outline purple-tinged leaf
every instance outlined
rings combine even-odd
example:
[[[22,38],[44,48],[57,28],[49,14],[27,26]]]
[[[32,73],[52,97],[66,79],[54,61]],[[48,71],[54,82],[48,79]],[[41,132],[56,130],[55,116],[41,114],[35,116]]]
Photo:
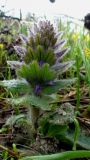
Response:
[[[76,61],[67,61],[69,62],[62,63],[58,63],[52,66],[51,69],[56,70],[54,71],[59,71],[59,74],[61,74],[70,68],[75,62]]]
[[[34,31],[36,34],[39,30],[39,29],[36,23],[34,25]]]
[[[22,41],[22,42],[26,44],[28,41],[28,39],[25,35],[21,34],[20,33],[20,38]]]
[[[45,22],[44,21],[40,21],[39,24],[40,29],[42,26],[45,26]]]
[[[45,84],[46,86],[50,86],[54,85],[54,81],[46,81]]]
[[[72,78],[74,79],[67,79],[59,80],[55,80],[53,86],[48,86],[43,89],[43,93],[47,95],[50,95],[54,93],[55,95],[55,92],[59,91],[58,90],[66,88],[68,86],[70,86],[75,83],[76,79],[77,78]]]
[[[28,82],[24,79],[20,78],[22,79],[16,79],[8,80],[4,80],[0,82],[0,86],[2,86],[6,88],[7,88],[7,90],[12,92],[13,93],[31,93],[32,91],[32,89]]]
[[[61,38],[63,34],[63,32],[58,32],[55,36],[55,38]]]
[[[59,60],[65,56],[70,50],[70,48],[67,48],[63,49],[59,51],[56,53],[55,53],[58,61],[59,58]]]
[[[57,42],[54,47],[54,50],[56,50],[64,46],[66,42],[66,40],[62,40],[58,42]]]
[[[7,61],[7,63],[11,68],[12,69],[19,69],[24,63],[25,62],[13,61]]]
[[[29,33],[29,37],[34,37],[35,36],[32,30],[30,28],[28,29]]]
[[[23,57],[26,53],[26,49],[24,47],[18,46],[14,46],[14,48],[17,54],[21,57]]]

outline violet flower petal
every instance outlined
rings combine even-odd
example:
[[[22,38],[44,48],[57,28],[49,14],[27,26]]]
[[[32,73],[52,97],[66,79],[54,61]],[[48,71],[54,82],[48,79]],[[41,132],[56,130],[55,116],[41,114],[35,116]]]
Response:
[[[40,95],[42,89],[41,85],[37,84],[34,89],[34,92],[37,96]]]
[[[44,63],[45,62],[41,60],[40,62],[39,60],[39,66],[42,66]]]
[[[61,74],[70,68],[75,62],[76,61],[67,61],[69,62],[59,63],[54,65],[50,68],[56,71],[59,71],[60,75]]]
[[[34,31],[36,34],[39,30],[39,29],[36,23],[34,25]]]
[[[57,42],[55,46],[54,45],[54,50],[58,50],[56,49],[63,47],[65,45],[66,41],[67,40],[62,40],[58,42]]]
[[[25,62],[13,61],[7,61],[7,63],[10,67],[12,69],[17,69],[21,67],[24,63]]]
[[[67,48],[63,49],[56,53],[55,54],[57,58],[57,61],[59,59],[60,61],[61,57],[62,59],[64,55],[65,56],[70,50],[70,48]]]
[[[20,38],[22,41],[22,42],[26,44],[28,41],[28,39],[25,35],[21,34],[20,33]]]
[[[58,32],[55,36],[55,38],[61,38],[63,34],[63,32]]]
[[[26,48],[19,46],[14,46],[14,48],[17,54],[21,57],[23,57],[26,53]]]
[[[29,37],[34,37],[35,36],[32,30],[30,28],[28,29],[29,33],[28,31]]]

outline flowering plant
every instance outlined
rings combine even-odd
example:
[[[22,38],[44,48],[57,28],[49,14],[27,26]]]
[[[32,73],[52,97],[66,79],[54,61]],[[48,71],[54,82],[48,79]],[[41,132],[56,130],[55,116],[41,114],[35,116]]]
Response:
[[[23,104],[28,104],[34,106],[32,116],[35,122],[35,115],[37,118],[39,112],[35,113],[36,112],[35,107],[43,108],[45,110],[50,109],[51,97],[50,95],[58,91],[58,89],[65,87],[73,82],[73,80],[59,80],[57,79],[57,75],[62,73],[66,71],[69,67],[71,67],[74,62],[73,61],[69,61],[61,64],[61,60],[66,53],[68,53],[69,49],[67,46],[67,48],[63,48],[63,47],[66,42],[66,40],[61,40],[62,32],[56,33],[54,28],[52,24],[51,25],[49,21],[43,21],[45,22],[40,21],[39,25],[34,24],[34,33],[30,28],[29,32],[29,36],[25,37],[24,35],[20,35],[21,40],[23,41],[23,46],[14,46],[15,49],[17,53],[20,57],[20,61],[7,61],[7,62],[12,68],[16,69],[18,78],[19,79],[15,80],[4,81],[0,82],[0,85],[2,85],[6,87],[11,91],[17,93],[24,93],[25,96],[9,100],[14,104],[18,104],[16,105]]]

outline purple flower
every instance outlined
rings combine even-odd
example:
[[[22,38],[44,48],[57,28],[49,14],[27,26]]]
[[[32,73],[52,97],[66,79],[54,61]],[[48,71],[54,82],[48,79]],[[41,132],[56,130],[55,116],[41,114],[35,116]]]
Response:
[[[45,62],[41,60],[40,62],[39,60],[39,66],[42,66],[44,63]]]
[[[50,68],[54,71],[56,72],[59,71],[61,72],[61,70],[66,71],[66,68],[70,67],[72,64],[71,62],[63,63],[61,65],[61,59],[69,52],[70,48],[68,47],[64,48],[66,41],[65,39],[62,39],[63,32],[56,32],[53,26],[50,22],[51,21],[41,21],[37,24],[33,24],[35,25],[31,28],[29,30],[28,28],[29,34],[26,38],[25,36],[21,34],[20,37],[24,43],[24,45],[23,47],[17,46],[14,47],[18,55],[21,56],[21,60],[25,62],[27,64],[32,63],[33,60],[36,60],[41,68],[44,64],[45,63],[49,64]]]
[[[40,84],[37,84],[34,88],[34,92],[36,96],[37,94],[37,96],[41,94],[42,88]]]

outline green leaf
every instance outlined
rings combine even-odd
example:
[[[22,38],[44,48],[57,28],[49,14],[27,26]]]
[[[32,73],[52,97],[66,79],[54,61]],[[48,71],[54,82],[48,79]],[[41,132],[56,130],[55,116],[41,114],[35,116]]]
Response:
[[[63,134],[68,128],[68,123],[69,125],[72,121],[73,123],[74,117],[74,107],[68,103],[66,103],[62,105],[58,108],[53,111],[45,112],[41,118],[39,120],[40,132],[44,134],[44,135],[53,136],[57,136]]]
[[[58,80],[54,82],[54,85],[48,86],[44,88],[46,89],[43,89],[43,92],[46,94],[52,94],[58,91],[58,90],[66,88],[67,86],[71,86],[74,82],[75,84],[76,78],[72,78],[74,79],[70,79]]]
[[[25,64],[23,65],[22,66],[18,71],[17,69],[17,75],[18,75],[23,78],[24,78],[29,81],[30,77],[29,68],[29,66]]]
[[[30,63],[29,68],[29,74],[30,80],[33,84],[35,80],[36,81],[37,78],[37,82],[40,77],[39,74],[40,76],[40,68],[38,63],[36,62],[38,61],[32,61],[34,62]]]
[[[85,135],[82,130],[79,135],[78,141],[77,142],[77,146],[80,148],[90,150],[90,136]],[[69,144],[71,143],[73,146],[74,138],[74,130],[73,129],[69,129],[68,132],[67,131],[63,138],[64,141]]]
[[[54,79],[55,78],[55,74],[54,71],[50,70],[49,68],[49,64],[44,64],[41,69],[41,73],[42,77],[43,80],[48,82],[49,81]]]
[[[86,158],[90,158],[90,151],[83,150],[79,150],[77,151],[67,151],[59,153],[48,155],[43,155],[33,156],[29,156],[23,157],[20,159],[18,160],[65,160],[70,159],[68,160],[73,159],[77,159]]]
[[[43,58],[45,54],[45,52],[44,48],[40,45],[38,45],[36,51],[36,58],[38,62],[42,60],[43,62]]]
[[[35,59],[35,52],[29,45],[27,48],[27,52],[24,57],[24,62],[25,60],[26,64],[28,64],[33,60]]]
[[[6,87],[7,89],[8,90],[12,92],[13,93],[26,93],[26,92],[30,93],[32,89],[31,88],[29,84],[26,80],[22,79],[16,79],[18,80],[14,79],[12,80],[5,80],[0,82],[0,86]]]
[[[44,57],[45,62],[46,62],[52,66],[55,62],[55,55],[52,48],[48,48],[48,49],[45,54]]]
[[[50,110],[51,109],[50,104],[52,101],[52,99],[47,97],[40,97],[33,95],[26,95],[24,96],[23,96],[19,98],[12,98],[8,99],[9,102],[14,105],[25,105],[30,106],[31,104],[31,106],[40,108],[44,110]]]
[[[63,104],[53,112],[50,119],[49,120],[50,123],[54,125],[56,124],[57,125],[62,125],[62,126],[66,124],[68,125],[70,123],[74,121],[74,116],[75,118],[74,113],[74,106],[73,106],[69,103],[65,103]]]
[[[55,136],[60,135],[65,133],[68,128],[69,127],[65,124],[63,125],[57,125],[49,124],[49,126],[48,130],[47,135],[52,137]]]
[[[35,39],[35,41],[36,45],[35,43],[36,46],[40,45],[41,41],[41,38],[39,33],[37,33]]]
[[[46,85],[46,82],[53,80],[55,77],[55,72],[53,71],[49,68],[49,64],[44,64],[42,65],[44,66],[40,67],[37,61],[34,61],[28,65],[23,65],[18,71],[18,75],[22,77],[23,78],[24,78],[32,84],[30,85],[34,85],[33,86],[39,83],[40,84],[44,85],[42,86]]]
[[[7,119],[7,120],[4,126],[13,126],[16,122],[17,121],[22,118],[25,118],[25,115],[24,114],[21,114],[17,115],[13,115]]]

